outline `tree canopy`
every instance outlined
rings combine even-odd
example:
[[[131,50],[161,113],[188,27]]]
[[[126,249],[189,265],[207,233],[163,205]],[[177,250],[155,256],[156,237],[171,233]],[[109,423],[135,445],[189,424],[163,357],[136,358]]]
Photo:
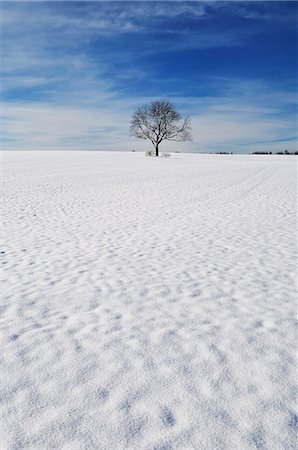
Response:
[[[171,102],[164,100],[151,101],[151,104],[140,107],[137,110],[132,116],[130,126],[130,135],[140,139],[148,139],[154,145],[157,157],[159,154],[159,145],[163,140],[174,141],[191,141],[191,132],[190,117],[183,119]]]

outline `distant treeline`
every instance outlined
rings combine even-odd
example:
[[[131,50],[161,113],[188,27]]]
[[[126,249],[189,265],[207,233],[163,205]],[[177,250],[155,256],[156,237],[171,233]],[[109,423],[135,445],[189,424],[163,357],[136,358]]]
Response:
[[[255,151],[249,154],[256,155],[274,155],[272,154],[279,155],[298,155],[298,151],[292,152],[290,152],[287,150],[283,151],[277,152],[274,153],[270,151],[269,152],[263,151]],[[210,154],[218,154],[229,155],[233,155],[233,152],[210,152]]]
[[[251,153],[251,154],[258,155],[270,155],[274,154],[279,155],[298,155],[298,151],[294,152],[290,152],[286,150],[285,151],[275,152],[276,153],[262,151],[256,151]]]

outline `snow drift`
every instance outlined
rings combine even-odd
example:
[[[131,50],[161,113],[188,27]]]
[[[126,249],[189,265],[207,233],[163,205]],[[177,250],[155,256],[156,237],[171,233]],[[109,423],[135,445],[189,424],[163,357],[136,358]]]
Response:
[[[1,322],[2,336],[2,449],[153,449],[157,450],[184,449],[295,449],[295,413],[295,253],[296,249],[295,202],[296,161],[295,157],[173,154],[169,159],[146,158],[137,153],[56,152],[8,152],[3,155],[4,190],[4,244],[0,255],[3,262]]]

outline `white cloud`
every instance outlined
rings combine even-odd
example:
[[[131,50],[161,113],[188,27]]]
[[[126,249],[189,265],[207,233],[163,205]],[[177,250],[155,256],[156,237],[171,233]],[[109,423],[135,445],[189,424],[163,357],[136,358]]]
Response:
[[[261,146],[265,146],[270,149],[271,145],[277,140],[286,139],[293,131],[286,121],[280,119],[272,120],[266,119],[261,115],[242,114],[240,115],[231,111],[224,114],[209,113],[202,116],[197,116],[192,119],[195,139],[198,147],[204,151],[216,151],[221,150],[236,151],[242,148],[244,151],[252,148],[257,149]],[[291,147],[293,150],[296,142],[291,142]]]
[[[128,133],[129,122],[131,114],[136,107],[151,100],[147,97],[129,100],[114,100],[100,108],[66,107],[47,104],[4,104],[2,121],[6,132],[6,149],[33,149],[37,150],[50,149],[69,149],[92,150],[119,149],[119,150],[142,149],[150,147],[150,143],[129,138]],[[229,103],[225,98],[204,102],[204,111],[192,115],[192,126],[194,139],[192,143],[163,143],[163,148],[167,150],[194,151],[201,152],[232,151],[241,151],[245,152],[262,149],[271,150],[280,150],[286,148],[291,151],[296,150],[296,142],[288,138],[295,135],[295,125],[282,118],[275,117],[274,111],[255,106],[245,106],[234,101]],[[175,103],[180,111],[179,103],[184,105],[183,109],[187,110],[188,102],[187,98]],[[192,111],[199,110],[199,105],[193,101],[188,105]]]
[[[8,144],[6,148],[12,147],[18,149],[61,149],[65,148],[84,149],[95,149],[102,148],[102,146],[121,145],[121,134],[122,130],[127,129],[127,117],[116,113],[106,109],[99,111],[84,108],[56,107],[49,105],[27,104],[5,104],[3,108],[3,115],[2,119]],[[115,123],[114,127],[110,125]]]
[[[209,7],[224,7],[213,3],[176,3],[171,5],[158,3],[140,4],[134,1],[124,9],[111,2],[102,4],[100,10],[95,3],[78,4],[74,14],[69,7],[66,14],[63,2],[54,8],[47,3],[36,3],[37,9],[32,3],[26,2],[22,5],[16,3],[12,8],[1,5],[3,22],[7,35],[3,49],[5,54],[2,60],[3,86],[8,92],[20,87],[35,88],[40,102],[30,100],[30,94],[24,102],[13,100],[3,105],[3,130],[6,148],[47,149],[97,149],[118,148],[124,149],[149,147],[146,142],[132,140],[128,136],[128,127],[130,115],[134,108],[151,100],[144,92],[144,97],[122,99],[122,93],[116,89],[118,79],[133,80],[147,76],[154,81],[151,73],[145,73],[131,63],[124,49],[123,54],[117,53],[117,61],[127,59],[125,69],[116,73],[111,70],[111,60],[103,58],[100,52],[96,52],[96,61],[84,49],[84,45],[105,34],[139,32],[151,26],[143,19],[193,14],[203,20]],[[172,98],[179,110],[192,116],[194,142],[190,144],[165,144],[165,148],[191,151],[248,150],[263,146],[280,149],[278,140],[288,140],[289,149],[294,149],[295,143],[288,139],[296,135],[296,125],[292,113],[287,115],[287,110],[296,105],[296,94],[267,88],[259,82],[247,83],[217,77],[213,77],[215,87],[220,85],[224,93],[212,98]],[[219,34],[206,32],[193,35],[182,27],[179,31],[181,39],[174,43],[172,48],[205,48],[235,43],[244,37],[237,32]],[[251,11],[243,4],[234,8],[234,12],[243,16]],[[166,45],[154,46],[154,51],[170,51],[172,43]],[[231,9],[230,4],[225,4],[224,8]],[[169,33],[170,29],[158,30]],[[208,78],[209,88],[212,82]]]

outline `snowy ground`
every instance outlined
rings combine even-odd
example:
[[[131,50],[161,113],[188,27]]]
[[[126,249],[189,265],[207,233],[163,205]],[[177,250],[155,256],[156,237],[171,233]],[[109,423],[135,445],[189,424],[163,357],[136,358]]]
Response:
[[[171,159],[146,158],[138,153],[62,152],[8,152],[3,155],[5,242],[0,256],[3,261],[2,316],[2,449],[62,449],[73,450],[96,449],[126,449],[145,450],[196,449],[200,450],[295,449],[295,413],[295,253],[296,249],[295,204],[296,158],[291,156],[240,156],[173,154]]]

